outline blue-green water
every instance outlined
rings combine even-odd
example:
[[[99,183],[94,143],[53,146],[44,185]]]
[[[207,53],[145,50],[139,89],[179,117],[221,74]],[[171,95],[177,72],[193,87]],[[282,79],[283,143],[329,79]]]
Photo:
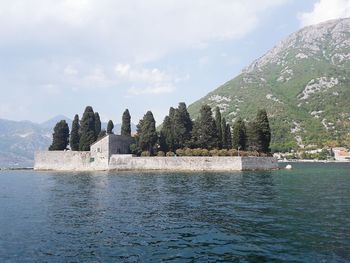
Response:
[[[22,171],[0,172],[0,262],[174,262],[261,262],[282,261],[323,262],[350,262],[350,164],[293,164],[294,169],[290,171],[219,173],[69,173]]]

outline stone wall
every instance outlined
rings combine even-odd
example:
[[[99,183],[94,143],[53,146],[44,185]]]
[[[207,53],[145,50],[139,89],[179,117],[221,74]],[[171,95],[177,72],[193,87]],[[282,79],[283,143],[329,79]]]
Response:
[[[278,168],[277,159],[270,157],[134,157],[131,155],[112,155],[108,163],[105,158],[100,158],[96,154],[94,158],[89,152],[59,151],[48,151],[44,152],[37,152],[35,155],[35,164],[34,169],[39,170],[83,171],[112,170],[134,170],[145,171],[153,170],[176,171],[229,171],[252,170],[269,170]]]
[[[63,151],[43,151],[41,152],[36,152],[35,155],[34,169],[39,170],[84,170],[90,167],[90,152]]]
[[[277,169],[278,167],[277,159],[270,157],[134,157],[126,155],[112,155],[109,164],[109,169],[118,170],[154,170],[177,171],[229,171],[252,170],[264,170]]]
[[[243,170],[265,170],[278,169],[278,162],[277,158],[271,157],[241,157],[242,169]]]

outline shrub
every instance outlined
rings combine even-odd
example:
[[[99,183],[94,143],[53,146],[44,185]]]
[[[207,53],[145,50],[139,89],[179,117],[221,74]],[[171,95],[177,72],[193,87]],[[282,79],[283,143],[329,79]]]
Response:
[[[219,150],[215,149],[211,150],[209,152],[210,157],[211,156],[219,156]]]
[[[228,151],[228,155],[231,156],[238,156],[238,153],[236,149],[231,149],[229,150]]]
[[[144,151],[141,153],[141,157],[149,157],[151,155],[149,151]]]
[[[201,156],[209,156],[209,150],[207,149],[201,149]]]
[[[189,148],[186,148],[185,151],[185,156],[193,156],[194,154],[193,155],[193,150]]]
[[[230,156],[228,154],[228,150],[224,149],[221,150],[220,149],[218,154],[220,155],[218,156]]]
[[[165,155],[166,154],[162,151],[158,151],[157,156],[160,157],[164,157]]]
[[[199,148],[195,148],[197,149],[193,149],[192,152],[192,156],[201,156],[201,154],[202,150]]]
[[[166,156],[169,157],[174,157],[175,156],[174,152],[170,151],[166,153]]]
[[[176,151],[176,155],[179,156],[184,156],[185,155],[185,151],[182,149],[177,149]]]

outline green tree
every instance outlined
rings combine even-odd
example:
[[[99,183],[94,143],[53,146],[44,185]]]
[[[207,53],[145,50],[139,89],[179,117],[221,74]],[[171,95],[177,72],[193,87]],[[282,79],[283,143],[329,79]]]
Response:
[[[59,151],[66,150],[69,142],[69,129],[68,125],[65,120],[61,120],[55,125],[54,130],[53,137],[53,141],[50,147],[49,148],[50,151]]]
[[[95,115],[92,107],[91,106],[87,106],[85,110],[82,118],[80,124],[80,133],[79,150],[82,151],[89,151],[90,149],[91,144],[92,144],[96,141],[95,130]]]
[[[258,139],[257,137],[258,133],[258,129],[256,121],[252,121],[247,124],[246,132],[247,130],[247,149],[251,151],[257,151],[259,150],[258,143]]]
[[[107,125],[107,134],[113,134],[114,125],[112,120],[109,120],[108,124]]]
[[[106,136],[107,134],[106,130],[102,129],[99,134],[97,139],[99,140],[100,139]]]
[[[246,150],[247,140],[246,129],[244,121],[239,117],[234,124],[232,134],[232,147],[235,149]]]
[[[101,131],[101,122],[100,117],[98,112],[95,112],[95,135],[96,141]]]
[[[218,146],[218,134],[217,130],[216,123],[212,115],[212,111],[210,106],[206,105],[203,105],[200,110],[200,116],[195,122],[193,129],[192,137],[192,141],[195,147],[205,148],[206,149],[210,149],[217,148]]]
[[[224,132],[222,128],[222,119],[220,109],[221,108],[217,107],[215,109],[215,121],[218,134],[217,136],[218,138],[218,147],[221,149],[223,146],[223,132]]]
[[[193,123],[187,110],[186,104],[182,102],[174,112],[173,123],[172,122],[173,128],[173,136],[175,147],[174,151],[175,149],[187,147],[191,139],[191,135]]]
[[[79,151],[79,146],[80,136],[79,131],[80,129],[79,118],[78,114],[76,114],[72,123],[72,128],[70,136],[70,147],[72,151]]]
[[[259,152],[268,153],[270,152],[271,132],[271,131],[268,118],[267,113],[265,109],[262,109],[258,111],[256,119],[257,131],[257,133],[256,138],[257,136],[258,150]]]
[[[121,135],[124,136],[131,136],[131,117],[128,109],[126,109],[123,114],[122,118]]]
[[[171,120],[169,116],[166,116],[163,122],[163,124],[160,133],[159,142],[160,146],[160,150],[166,152],[170,151],[174,151],[173,129],[173,125]]]
[[[232,147],[232,141],[231,128],[229,124],[226,124],[225,132],[226,138],[225,140],[227,143],[226,149],[231,149]]]
[[[229,124],[226,123],[226,119],[223,117],[221,122],[222,136],[222,148],[224,149],[228,149],[232,148],[231,128]]]
[[[156,123],[154,119],[153,115],[151,111],[148,111],[144,116],[141,123],[139,139],[139,144],[140,148],[144,151],[149,151],[152,155],[154,152],[154,148],[157,142],[158,138],[158,136],[156,130]]]

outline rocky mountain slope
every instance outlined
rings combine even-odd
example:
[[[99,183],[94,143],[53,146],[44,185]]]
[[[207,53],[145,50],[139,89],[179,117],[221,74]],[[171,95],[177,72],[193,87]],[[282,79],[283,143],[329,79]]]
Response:
[[[62,119],[66,120],[70,126],[73,120],[61,115],[53,118],[43,123],[39,124],[27,121],[15,121],[0,119],[0,168],[27,167],[33,167],[34,152],[38,150],[47,150],[52,141],[52,135],[55,124]],[[120,133],[121,124],[115,124],[114,132]],[[132,131],[136,132],[136,126],[132,123]],[[106,129],[107,123],[102,123],[102,128]]]
[[[229,81],[190,106],[189,110],[192,116],[196,117],[202,104],[208,104],[213,107],[219,106],[224,116],[232,123],[238,115],[248,119],[252,119],[258,108],[266,108],[269,114],[273,135],[272,147],[276,150],[312,144],[320,144],[330,140],[344,141],[350,131],[350,18],[333,20],[304,28],[288,37],[263,56],[244,69],[240,75]]]

